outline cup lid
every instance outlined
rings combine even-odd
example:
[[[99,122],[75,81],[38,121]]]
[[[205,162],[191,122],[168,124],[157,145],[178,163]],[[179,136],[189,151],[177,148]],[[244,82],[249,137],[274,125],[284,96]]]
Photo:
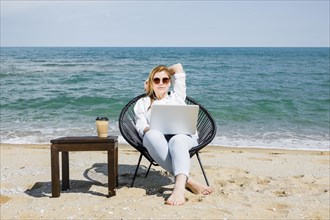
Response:
[[[97,117],[96,120],[104,121],[108,121],[109,119],[106,117]]]

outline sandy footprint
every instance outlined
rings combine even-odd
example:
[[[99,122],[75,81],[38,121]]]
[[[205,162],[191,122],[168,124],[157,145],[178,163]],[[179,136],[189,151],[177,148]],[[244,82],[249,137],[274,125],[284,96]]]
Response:
[[[329,165],[330,164],[330,160],[319,160],[317,161],[321,164],[325,164]]]
[[[238,176],[240,177],[231,178],[233,179],[228,180],[228,182],[234,184],[239,187],[244,187],[250,185],[251,181],[250,178],[245,177],[243,176],[244,177]]]
[[[284,155],[286,153],[273,152],[269,154],[273,155]]]
[[[261,177],[257,177],[256,179],[256,183],[259,185],[267,185],[271,182],[271,178],[267,177],[269,178]]]
[[[306,175],[303,174],[298,175],[292,176],[292,177],[296,179],[300,179],[304,177]]]
[[[8,202],[8,201],[12,198],[7,196],[1,195],[0,195],[0,204],[4,204]]]
[[[236,176],[240,176],[245,175],[251,173],[247,170],[242,169],[240,168],[232,167],[228,168],[222,167],[217,169],[218,173],[217,173],[219,177],[222,176],[231,176],[235,175]]]
[[[207,165],[203,166],[205,168],[203,169],[210,170],[217,170],[221,169],[217,166],[212,166]]]
[[[263,161],[274,161],[270,158],[260,158],[254,157],[250,157],[249,159]]]
[[[287,196],[287,191],[285,190],[277,190],[273,192],[275,196],[280,197],[287,197],[288,195]]]
[[[266,206],[266,209],[273,212],[278,213],[281,217],[285,217],[289,214],[290,206],[282,203],[273,203],[273,204]]]

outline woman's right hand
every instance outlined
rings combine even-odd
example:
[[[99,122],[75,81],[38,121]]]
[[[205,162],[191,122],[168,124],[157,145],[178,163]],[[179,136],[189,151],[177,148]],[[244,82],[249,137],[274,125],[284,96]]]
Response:
[[[173,74],[172,75],[176,73],[180,73],[184,72],[183,67],[181,64],[182,63],[178,63],[173,65],[169,67],[168,66],[169,71]]]

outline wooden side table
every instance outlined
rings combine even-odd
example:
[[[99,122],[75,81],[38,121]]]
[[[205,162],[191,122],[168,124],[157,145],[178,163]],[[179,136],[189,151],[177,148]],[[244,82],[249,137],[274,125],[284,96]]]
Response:
[[[108,197],[116,195],[116,187],[118,184],[118,145],[117,136],[109,136],[106,138],[100,138],[96,136],[87,136],[83,137],[64,137],[56,139],[51,140],[51,170],[52,192],[52,197],[60,197],[59,160],[59,152],[61,152],[62,158],[62,190],[66,190],[70,188],[69,183],[69,151],[107,151],[108,161]]]

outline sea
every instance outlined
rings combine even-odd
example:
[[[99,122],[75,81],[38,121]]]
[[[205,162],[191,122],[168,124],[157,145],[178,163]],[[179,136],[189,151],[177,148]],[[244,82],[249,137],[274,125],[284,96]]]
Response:
[[[1,47],[1,68],[0,72],[1,88],[1,143],[14,144],[48,144],[52,139],[64,136],[83,136],[96,135],[95,119],[99,116],[109,117],[110,123],[109,134],[119,136],[119,143],[126,143],[122,137],[118,128],[118,117],[125,104],[134,97],[143,93],[143,84],[151,69],[159,64],[170,65],[181,62],[187,75],[187,95],[199,102],[211,113],[217,124],[217,133],[210,145],[223,146],[315,150],[330,150],[330,63],[329,48],[290,48],[188,47]]]

